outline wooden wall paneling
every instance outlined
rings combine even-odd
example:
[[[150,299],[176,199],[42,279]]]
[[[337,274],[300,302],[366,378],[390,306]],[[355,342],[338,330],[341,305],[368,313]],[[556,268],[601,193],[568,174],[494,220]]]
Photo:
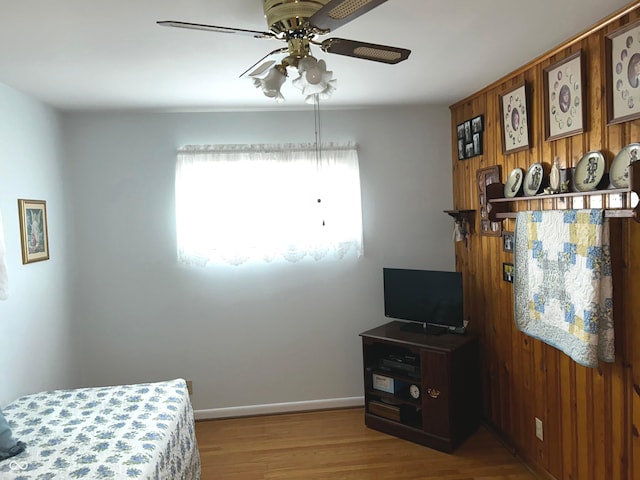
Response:
[[[503,360],[505,351],[505,343],[508,339],[505,333],[505,317],[504,312],[501,308],[503,291],[506,283],[502,278],[502,262],[500,261],[502,250],[502,237],[488,237],[488,243],[490,258],[499,260],[492,263],[490,271],[491,271],[490,284],[500,286],[497,293],[489,297],[489,308],[492,313],[492,329],[494,333],[494,339],[495,355],[493,364],[494,370],[494,378],[496,382],[497,394],[494,399],[495,411],[496,413],[495,418],[502,432],[508,424],[509,406],[507,405],[508,395],[507,390],[508,386],[505,382],[504,369],[504,364]],[[503,171],[500,175],[504,175]]]
[[[578,449],[577,432],[575,426],[577,423],[577,412],[576,407],[577,403],[575,381],[575,362],[570,361],[565,355],[559,359],[561,385],[560,383],[561,395],[561,402],[558,407],[561,413],[561,436],[559,437],[562,447],[562,469],[556,478],[563,479],[577,480]]]
[[[640,348],[640,274],[640,226],[628,219],[616,219],[611,221],[616,335],[616,364],[604,364],[598,369],[586,369],[552,347],[520,333],[514,323],[512,285],[502,282],[502,263],[512,259],[512,255],[502,252],[501,238],[481,236],[476,227],[468,250],[456,247],[457,266],[463,270],[473,330],[481,336],[483,383],[483,413],[487,421],[538,471],[551,478],[573,480],[624,480],[640,478]],[[484,113],[483,156],[459,162],[454,168],[454,199],[457,208],[478,208],[475,173],[479,167],[501,165],[503,183],[513,168],[519,167],[526,171],[533,162],[543,162],[547,174],[555,156],[560,157],[560,167],[573,168],[588,150],[602,150],[607,160],[607,170],[618,151],[626,144],[640,141],[640,120],[610,126],[606,124],[605,88],[606,82],[604,36],[640,16],[640,2],[634,2],[596,26],[451,108],[454,124]],[[585,63],[585,98],[587,110],[584,133],[548,142],[544,139],[544,68],[578,51],[582,51]],[[498,102],[500,95],[524,79],[527,83],[531,149],[507,155],[502,154],[502,133]],[[603,203],[599,195],[592,202],[568,199],[564,201],[546,198],[514,203],[514,209],[585,208]],[[535,416],[544,420],[544,441],[535,438]],[[513,231],[514,220],[505,220],[502,230]]]
[[[542,123],[543,119],[543,88],[541,70],[537,65],[525,72],[524,77],[528,87],[528,115],[530,119],[530,149],[521,152],[529,157],[529,163],[548,161],[541,156],[542,150],[542,144],[544,141],[544,129],[539,127]]]
[[[501,146],[499,134],[499,127],[496,126],[496,119],[499,118],[496,114],[498,106],[496,96],[489,94],[483,96],[485,103],[484,102],[485,114],[485,137],[487,144],[487,152],[489,156],[488,158],[492,158],[497,159],[498,153],[501,152]]]
[[[591,379],[591,372],[585,367],[577,365],[576,370],[577,417],[577,422],[576,426],[580,452],[579,457],[577,480],[601,480],[593,476],[593,458],[594,448],[592,435],[593,429],[591,428],[593,424],[592,404],[588,401],[592,398]]]
[[[520,447],[522,444],[522,439],[525,435],[523,422],[524,418],[524,413],[523,409],[525,400],[524,382],[523,381],[525,367],[522,354],[522,346],[521,335],[512,319],[511,333],[512,353],[511,363],[512,367],[511,377],[513,381],[512,391],[511,389],[513,425],[512,430],[508,431],[507,435],[515,446]],[[513,307],[510,307],[512,312]]]
[[[498,381],[496,377],[496,355],[497,355],[495,326],[496,319],[491,308],[490,298],[488,290],[486,286],[491,284],[492,280],[492,276],[493,262],[489,262],[483,261],[482,265],[478,265],[479,280],[483,291],[482,306],[482,313],[479,317],[484,325],[484,331],[486,336],[485,343],[489,350],[486,354],[485,358],[486,362],[487,376],[491,385],[488,409],[489,418],[493,419],[496,427],[500,429],[499,423],[495,421],[497,415],[498,407],[497,403],[499,396]],[[490,248],[490,242],[494,237],[479,236],[479,243],[483,259],[491,259]]]
[[[588,90],[591,101],[589,113],[592,118],[591,129],[585,137],[589,143],[585,145],[586,151],[599,150],[606,150],[608,143],[606,121],[606,75],[605,60],[604,36],[601,31],[600,34],[594,35],[586,40],[586,49],[589,53],[588,60],[588,67],[590,74],[590,87]]]
[[[628,294],[626,301],[627,315],[625,319],[627,327],[628,348],[626,355],[629,365],[627,369],[628,373],[628,398],[630,402],[630,417],[628,421],[628,429],[630,433],[629,450],[629,467],[634,479],[640,477],[640,347],[640,296],[640,280],[638,274],[638,266],[640,266],[640,224],[632,224],[628,227],[628,235],[627,250],[629,262],[625,275]]]
[[[614,279],[620,279],[614,286],[614,317],[616,361],[610,372],[611,387],[607,393],[610,404],[609,411],[611,412],[610,427],[607,432],[609,438],[605,439],[605,444],[610,446],[609,454],[611,458],[611,479],[626,479],[627,466],[629,455],[629,444],[627,440],[630,430],[627,420],[630,410],[630,402],[628,384],[627,352],[631,351],[629,347],[629,341],[631,329],[626,319],[631,317],[628,307],[628,299],[633,295],[633,291],[628,290],[628,271],[626,258],[628,258],[627,247],[631,245],[628,233],[631,223],[620,220],[610,221],[612,264]]]
[[[601,447],[593,451],[594,477],[599,479],[610,478],[610,462],[606,457],[611,455],[610,444],[605,442],[607,435],[607,431],[611,432],[611,422],[606,418],[610,416],[606,413],[607,409],[607,396],[611,389],[610,375],[611,371],[611,366],[607,364],[603,364],[597,369],[591,371],[592,387],[593,425],[592,423],[593,440],[593,444]],[[607,472],[607,464],[609,464],[609,468]]]
[[[626,387],[630,382],[627,381],[626,374],[628,370],[624,365],[624,361],[618,358],[615,369],[613,370],[612,377],[617,389],[611,393],[610,403],[611,419],[610,438],[605,441],[610,441],[611,469],[611,478],[615,480],[623,480],[627,478],[627,470],[629,455],[629,443],[627,440],[630,430],[629,426],[626,422],[630,412],[628,396],[628,392]]]
[[[530,422],[535,423],[535,418],[541,419],[543,426],[543,433],[546,430],[548,441],[550,433],[546,413],[546,402],[551,386],[548,381],[546,364],[545,345],[537,340],[532,341],[533,353],[533,369],[534,375],[533,380],[534,384],[533,397],[533,406],[532,415],[528,416]],[[536,457],[536,463],[541,466],[547,471],[549,471],[548,458],[548,446],[550,442],[538,439],[535,435],[535,428],[534,430],[534,437],[532,437],[532,441],[535,447]]]
[[[519,376],[517,372],[519,367],[517,353],[514,349],[513,339],[517,329],[515,322],[514,309],[513,284],[504,283],[507,297],[501,303],[501,308],[505,316],[504,321],[506,325],[504,342],[505,348],[503,360],[504,380],[507,391],[505,394],[505,400],[509,406],[509,416],[506,428],[517,437],[519,430],[519,424],[518,419],[520,414],[519,407],[520,401],[518,393]],[[507,232],[514,232],[514,222],[510,220],[506,220],[503,226]],[[505,261],[510,263],[514,262],[513,253],[505,253]]]
[[[534,446],[535,432],[535,426],[533,418],[534,405],[533,402],[534,397],[533,386],[533,363],[532,361],[533,349],[531,345],[536,340],[521,333],[518,334],[522,346],[521,351],[523,392],[523,398],[521,415],[520,419],[521,423],[521,435],[519,439],[520,444],[529,457],[535,459],[535,450]]]
[[[491,243],[492,257],[498,260],[492,268],[494,285],[500,286],[496,295],[493,296],[492,301],[491,310],[496,313],[494,329],[496,336],[496,379],[498,383],[499,395],[497,403],[498,405],[498,422],[502,431],[507,430],[510,422],[509,387],[508,378],[505,374],[505,359],[510,348],[510,338],[508,334],[508,318],[506,310],[500,307],[512,298],[512,284],[505,282],[502,278],[502,237],[492,237],[493,241]]]
[[[513,422],[512,395],[513,385],[511,373],[512,367],[512,342],[511,344],[512,332],[511,326],[513,323],[513,284],[506,282],[499,278],[500,286],[499,304],[495,307],[500,311],[501,316],[500,321],[500,346],[501,350],[499,362],[499,368],[501,391],[501,416],[500,423],[503,431],[511,431],[513,428]],[[502,275],[502,263],[513,263],[513,253],[505,252],[502,251],[502,238],[497,238],[497,243],[498,253],[496,258],[500,258],[499,265],[499,274]]]
[[[561,353],[555,348],[546,348],[546,374],[548,389],[548,396],[545,403],[545,421],[544,425],[547,438],[554,439],[558,439],[562,438],[561,409],[557,407],[561,404],[562,399],[560,365],[560,357]],[[546,453],[548,461],[548,471],[555,473],[557,478],[563,478],[562,450],[548,441],[544,442],[547,447]]]
[[[616,367],[612,373],[612,380],[617,388],[611,392],[610,402],[612,415],[611,428],[611,438],[606,441],[610,441],[611,449],[611,479],[620,480],[626,478],[627,472],[626,467],[628,463],[628,444],[626,440],[630,431],[626,422],[628,415],[627,406],[629,403],[626,397],[627,393],[626,388],[627,382],[625,378],[626,369],[622,360],[618,357],[616,363]]]
[[[558,155],[557,150],[558,142],[550,142],[545,140],[545,118],[547,114],[545,108],[545,97],[546,93],[544,89],[544,78],[545,74],[544,69],[562,58],[555,56],[536,66],[535,71],[536,74],[535,83],[539,85],[539,93],[536,97],[536,109],[539,113],[536,126],[535,127],[540,136],[539,141],[539,159],[545,166],[545,171],[550,171],[552,165],[556,156]]]
[[[618,410],[624,411],[624,404],[616,400],[624,397],[624,383],[620,382],[620,377],[618,373],[622,371],[621,362],[617,361],[616,363],[608,367],[609,372],[606,372],[605,378],[609,384],[605,386],[604,392],[605,396],[605,407],[602,413],[602,420],[606,427],[604,438],[604,443],[606,450],[604,457],[605,467],[605,471],[608,478],[616,479],[620,479],[620,465],[617,457],[616,452],[624,451],[624,445],[619,442],[619,439],[625,435],[617,432],[624,432],[625,429],[623,417]],[[608,421],[609,413],[610,412],[610,421]]]
[[[513,431],[513,421],[514,415],[512,407],[512,393],[513,385],[511,373],[511,338],[510,331],[505,331],[501,333],[501,344],[503,349],[503,353],[500,359],[499,368],[501,393],[500,405],[501,403],[501,417],[500,421],[501,427],[501,431]],[[509,324],[502,320],[501,324],[508,328]],[[505,291],[512,295],[511,288],[507,287]]]
[[[630,417],[632,433],[629,462],[629,471],[632,472],[631,475],[640,474],[640,406],[640,392],[638,389],[638,379],[637,366],[636,369],[631,369],[632,374],[630,383],[632,384],[631,393],[631,408]]]

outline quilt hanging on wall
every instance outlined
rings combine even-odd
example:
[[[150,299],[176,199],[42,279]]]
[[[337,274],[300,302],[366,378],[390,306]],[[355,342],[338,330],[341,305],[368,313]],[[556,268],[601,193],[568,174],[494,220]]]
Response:
[[[610,255],[609,222],[605,219],[603,210],[522,211],[517,213],[515,233],[515,279],[514,284],[515,306],[515,321],[519,330],[559,349],[578,363],[587,367],[597,368],[599,361],[614,362],[614,343],[611,259]]]

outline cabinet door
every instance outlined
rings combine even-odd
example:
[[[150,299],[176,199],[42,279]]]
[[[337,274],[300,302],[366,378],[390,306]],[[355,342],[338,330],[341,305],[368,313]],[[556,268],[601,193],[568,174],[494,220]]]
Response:
[[[427,433],[443,437],[451,437],[450,410],[450,353],[427,350],[421,350],[422,383],[423,401],[423,429]]]

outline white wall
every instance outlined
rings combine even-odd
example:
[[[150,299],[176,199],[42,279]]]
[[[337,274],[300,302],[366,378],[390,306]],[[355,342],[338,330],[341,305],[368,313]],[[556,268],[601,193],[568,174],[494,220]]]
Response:
[[[70,386],[73,382],[71,332],[70,326],[67,239],[69,234],[63,185],[60,119],[54,111],[8,87],[0,84],[0,208],[7,252],[7,265],[9,272],[9,298],[0,302],[0,406],[24,394],[42,390]],[[49,234],[50,260],[22,265],[17,202],[18,198],[46,200]]]
[[[450,218],[441,211],[452,208],[449,115],[447,107],[422,107],[322,112],[322,140],[327,141],[356,141],[359,146],[365,233],[365,256],[357,260],[289,263],[257,267],[223,267],[193,270],[181,267],[176,262],[174,202],[174,170],[177,147],[189,144],[309,142],[314,140],[313,112],[158,114],[77,113],[64,115],[65,139],[70,162],[73,215],[79,227],[74,236],[73,257],[75,261],[75,341],[81,343],[81,386],[158,380],[180,376],[194,380],[194,408],[204,409],[362,396],[361,345],[358,333],[384,322],[382,292],[382,266],[453,270],[454,264]]]

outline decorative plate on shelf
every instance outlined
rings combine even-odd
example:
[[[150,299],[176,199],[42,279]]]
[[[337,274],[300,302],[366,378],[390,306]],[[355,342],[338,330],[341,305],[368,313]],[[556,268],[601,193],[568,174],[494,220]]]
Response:
[[[525,196],[535,196],[539,191],[542,184],[543,177],[544,175],[544,171],[541,163],[537,162],[530,166],[524,179],[523,191]]]
[[[504,198],[512,198],[516,196],[520,193],[522,185],[522,181],[524,176],[524,171],[520,168],[514,168],[511,172],[504,186]]]
[[[640,158],[640,143],[632,143],[625,146],[615,157],[611,165],[609,173],[611,185],[616,188],[629,188],[629,179],[628,166]]]
[[[591,151],[584,155],[578,163],[575,170],[574,183],[578,192],[584,192],[596,189],[603,176],[605,168],[605,159],[603,155],[600,151]]]

